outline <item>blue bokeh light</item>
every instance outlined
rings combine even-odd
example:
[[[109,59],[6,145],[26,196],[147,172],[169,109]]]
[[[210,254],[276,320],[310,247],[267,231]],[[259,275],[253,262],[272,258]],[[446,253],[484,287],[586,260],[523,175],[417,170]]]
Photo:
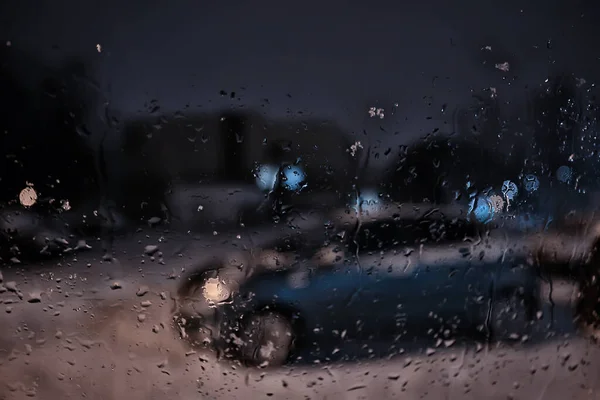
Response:
[[[475,218],[479,222],[486,223],[492,220],[494,216],[494,208],[490,199],[486,196],[477,196],[472,199],[469,206],[469,215]]]
[[[287,190],[296,191],[303,187],[305,182],[306,176],[303,170],[300,166],[296,165],[290,165],[283,168],[283,185]]]
[[[275,165],[265,164],[267,165],[261,165],[255,170],[256,184],[261,190],[266,191],[273,190],[275,184],[278,171],[278,167]]]
[[[558,180],[564,183],[569,183],[572,177],[573,173],[572,169],[568,166],[562,165],[564,166],[559,167],[556,173]]]
[[[502,185],[502,189],[501,190],[505,197],[508,201],[512,201],[518,194],[518,190],[517,185],[513,182],[509,180],[505,180]]]
[[[533,192],[539,189],[540,184],[539,180],[536,175],[530,174],[524,175],[523,182],[526,192]]]
[[[372,190],[368,190],[363,192],[362,192],[358,202],[362,211],[370,212],[374,212],[378,209],[380,202],[379,196],[377,192]]]

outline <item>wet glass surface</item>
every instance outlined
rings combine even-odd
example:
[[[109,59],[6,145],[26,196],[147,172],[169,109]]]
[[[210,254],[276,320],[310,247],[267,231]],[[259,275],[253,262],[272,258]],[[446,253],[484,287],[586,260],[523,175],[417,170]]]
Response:
[[[600,399],[600,272],[598,203],[600,187],[597,89],[599,45],[595,39],[600,10],[593,3],[535,2],[386,4],[198,4],[175,2],[163,8],[134,3],[0,5],[0,295],[0,399],[260,399]]]

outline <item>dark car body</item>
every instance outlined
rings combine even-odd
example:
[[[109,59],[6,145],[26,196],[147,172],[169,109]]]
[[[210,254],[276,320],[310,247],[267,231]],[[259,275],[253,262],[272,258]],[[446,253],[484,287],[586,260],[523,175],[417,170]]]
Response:
[[[525,327],[535,317],[539,296],[539,284],[537,272],[522,254],[503,251],[480,238],[477,226],[460,219],[438,219],[396,220],[392,218],[365,222],[341,231],[326,228],[312,234],[305,233],[282,238],[271,247],[257,252],[251,260],[236,266],[222,265],[206,268],[189,277],[180,293],[181,300],[177,325],[192,344],[216,348],[221,354],[253,364],[279,364],[294,359],[332,360],[349,353],[356,357],[362,348],[364,356],[387,356],[399,352],[401,348],[418,344],[434,346],[464,338],[492,339],[507,336]],[[257,348],[269,336],[279,330],[286,333],[285,349],[272,356],[260,356]],[[516,328],[500,321],[502,313],[511,313],[511,319],[519,319],[524,325]],[[258,327],[272,332],[255,333],[252,340],[249,331]],[[260,319],[265,316],[272,318],[268,324]],[[350,352],[344,352],[349,346],[354,349]],[[218,295],[207,295],[211,290]]]

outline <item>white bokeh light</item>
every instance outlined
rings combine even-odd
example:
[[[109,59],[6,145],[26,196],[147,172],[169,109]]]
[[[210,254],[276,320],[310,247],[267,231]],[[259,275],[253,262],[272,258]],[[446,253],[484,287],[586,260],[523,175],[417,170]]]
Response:
[[[278,168],[276,165],[266,164],[265,165],[261,165],[257,168],[255,173],[256,181],[257,186],[262,190],[267,191],[273,189],[275,184],[278,170]]]

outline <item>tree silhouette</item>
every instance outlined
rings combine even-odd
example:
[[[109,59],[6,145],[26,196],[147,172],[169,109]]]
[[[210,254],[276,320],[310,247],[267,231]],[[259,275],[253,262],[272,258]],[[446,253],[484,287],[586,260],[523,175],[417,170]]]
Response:
[[[426,199],[435,203],[446,203],[454,200],[454,192],[467,193],[465,189],[468,182],[478,190],[484,190],[491,186],[501,185],[504,180],[518,181],[523,174],[536,174],[542,179],[547,179],[549,187],[559,188],[556,177],[556,170],[562,165],[570,165],[579,175],[589,175],[595,173],[589,166],[582,152],[583,132],[587,122],[582,114],[581,90],[576,87],[576,81],[571,75],[561,74],[540,88],[530,92],[525,121],[519,112],[514,113],[502,112],[494,98],[475,97],[474,106],[456,111],[455,134],[445,133],[432,134],[404,149],[399,156],[396,164],[389,169],[384,187],[396,201],[422,201]],[[568,194],[570,202],[575,191],[565,188],[561,196]]]

